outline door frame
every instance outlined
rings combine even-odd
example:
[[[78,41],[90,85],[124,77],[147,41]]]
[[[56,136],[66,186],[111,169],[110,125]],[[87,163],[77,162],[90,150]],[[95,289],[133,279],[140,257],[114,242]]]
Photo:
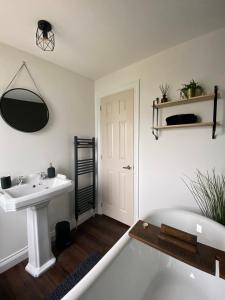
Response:
[[[101,150],[100,152],[101,146],[101,113],[100,115],[101,98],[117,93],[125,91],[130,89],[134,89],[134,112],[133,127],[134,137],[133,139],[134,143],[133,147],[134,159],[133,163],[134,167],[133,185],[134,205],[134,212],[133,219],[135,223],[139,217],[139,145],[140,111],[140,80],[135,81],[122,86],[117,86],[111,89],[107,89],[100,94],[95,96],[95,114],[96,118],[95,121],[96,143],[97,147],[96,156],[96,168],[97,196],[98,202],[96,207],[96,211],[98,214],[102,214],[102,194],[101,171]]]

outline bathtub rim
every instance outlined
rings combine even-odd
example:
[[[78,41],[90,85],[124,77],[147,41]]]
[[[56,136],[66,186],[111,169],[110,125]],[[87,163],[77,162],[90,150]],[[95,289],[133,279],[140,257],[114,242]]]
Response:
[[[128,233],[129,233],[130,229],[133,226],[133,224],[113,246],[102,258],[81,280],[60,300],[78,300],[82,295],[94,282],[104,271],[107,267],[109,265],[110,265],[117,256],[123,249],[128,243],[128,242],[132,240]]]
[[[78,300],[85,292],[104,271],[106,267],[110,265],[114,261],[116,257],[123,249],[132,239],[129,235],[129,232],[136,222],[135,222],[113,246],[103,257],[81,280],[81,281],[76,284],[61,300]],[[169,212],[183,214],[187,214],[190,216],[198,217],[200,220],[207,221],[208,223],[218,227],[219,230],[225,230],[225,226],[214,221],[206,217],[199,213],[183,209],[171,208],[163,208],[159,209],[151,210],[153,211],[142,219],[146,221],[151,223],[151,216],[161,212],[164,213]]]

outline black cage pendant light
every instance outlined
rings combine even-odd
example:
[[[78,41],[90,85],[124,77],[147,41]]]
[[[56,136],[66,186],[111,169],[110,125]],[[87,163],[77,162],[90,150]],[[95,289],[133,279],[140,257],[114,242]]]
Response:
[[[55,46],[55,39],[54,34],[52,31],[52,25],[47,21],[43,20],[39,20],[38,23],[38,25],[36,33],[36,45],[42,49],[44,51],[53,51]]]

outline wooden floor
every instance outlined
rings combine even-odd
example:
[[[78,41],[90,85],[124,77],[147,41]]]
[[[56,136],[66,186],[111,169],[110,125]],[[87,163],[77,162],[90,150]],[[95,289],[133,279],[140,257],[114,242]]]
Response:
[[[34,278],[27,273],[24,269],[26,265],[27,261],[22,262],[4,273],[0,274],[0,300],[17,300],[32,300],[43,299],[43,297],[49,295],[65,278],[68,275],[74,271],[79,263],[80,263],[92,253],[98,251],[104,255],[125,232],[129,227],[108,217],[96,215],[98,216],[90,219],[78,227],[78,230],[72,232],[73,240],[73,244],[60,253],[54,252],[57,258],[56,264],[39,278]]]

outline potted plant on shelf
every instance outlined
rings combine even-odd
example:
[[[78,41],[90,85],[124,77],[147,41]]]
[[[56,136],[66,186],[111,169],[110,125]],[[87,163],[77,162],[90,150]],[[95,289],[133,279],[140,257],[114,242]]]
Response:
[[[210,175],[208,171],[205,175],[198,170],[197,169],[196,176],[195,180],[189,178],[189,183],[183,180],[186,185],[192,194],[203,215],[221,224],[225,225],[225,176],[216,174],[214,169]]]
[[[180,89],[180,94],[181,98],[185,98],[188,99],[193,97],[202,95],[204,90],[203,89],[201,85],[193,79],[187,84],[183,84],[183,88]]]
[[[162,83],[159,87],[162,94],[161,103],[162,103],[168,102],[168,96],[167,98],[169,87],[169,85],[167,84],[163,85]]]

